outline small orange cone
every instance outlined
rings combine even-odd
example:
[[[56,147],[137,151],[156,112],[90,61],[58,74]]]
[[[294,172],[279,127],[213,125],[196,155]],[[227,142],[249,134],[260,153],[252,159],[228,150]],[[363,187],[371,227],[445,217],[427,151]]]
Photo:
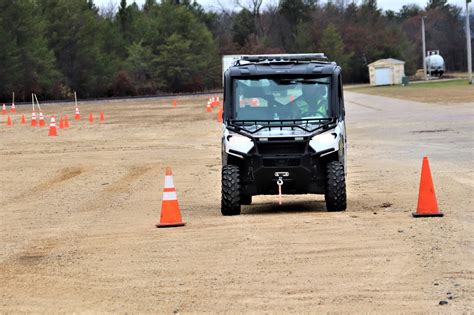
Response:
[[[11,108],[11,113],[16,113],[16,108],[14,103],[12,103]]]
[[[62,129],[64,129],[64,125],[63,118],[64,117],[60,116],[59,124],[59,128]]]
[[[208,112],[212,112],[212,109],[210,101],[207,102],[206,111]]]
[[[33,112],[31,118],[31,126],[33,127],[37,126],[37,121],[36,114],[37,113]]]
[[[10,116],[8,116],[7,119],[7,125],[10,126],[12,125],[12,121]]]
[[[430,169],[428,157],[424,157],[423,159],[421,176],[419,193],[417,209],[416,213],[412,213],[414,217],[442,217],[443,213],[439,212],[438,206],[433,183]]]
[[[165,182],[163,190],[163,195],[161,213],[160,219],[160,223],[155,226],[159,228],[166,227],[171,227],[184,226],[186,222],[182,222],[180,211],[173,179],[171,168],[167,167],[165,177]]]
[[[24,114],[22,114],[21,123],[23,125],[27,124],[26,123],[26,119]]]
[[[45,122],[44,117],[42,112],[40,112],[39,115],[39,125],[40,127],[44,127],[45,126]]]
[[[92,123],[94,122],[92,121],[94,121],[92,112],[90,112],[89,117],[89,122]]]
[[[218,112],[217,116],[217,120],[218,122],[222,122],[223,120],[223,108],[221,107]]]
[[[75,120],[79,120],[81,119],[79,109],[77,106],[75,109]]]
[[[69,128],[69,121],[67,115],[65,115],[64,120],[64,128]]]
[[[51,117],[50,123],[49,134],[47,135],[52,136],[57,136],[57,131],[56,127],[55,116],[54,115],[52,116]]]
[[[105,120],[104,112],[100,112],[100,122],[104,122]]]
[[[176,107],[177,105],[177,103],[176,99],[173,99],[172,104],[173,107]]]
[[[6,115],[7,113],[6,105],[4,103],[2,106],[2,115]]]

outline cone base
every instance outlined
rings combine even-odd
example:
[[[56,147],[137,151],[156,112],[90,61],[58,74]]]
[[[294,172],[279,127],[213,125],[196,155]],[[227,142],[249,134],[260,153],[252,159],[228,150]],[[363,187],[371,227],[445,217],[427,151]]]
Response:
[[[184,222],[178,222],[174,223],[159,223],[155,225],[158,228],[175,227],[184,226],[187,224]]]
[[[443,217],[444,215],[445,214],[440,212],[438,213],[412,213],[413,217],[417,218],[418,217]]]

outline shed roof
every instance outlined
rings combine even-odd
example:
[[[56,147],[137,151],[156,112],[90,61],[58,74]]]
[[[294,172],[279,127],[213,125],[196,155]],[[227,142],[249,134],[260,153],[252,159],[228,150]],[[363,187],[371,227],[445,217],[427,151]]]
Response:
[[[397,64],[405,64],[405,62],[403,61],[392,58],[388,58],[386,59],[380,59],[368,65],[368,66],[380,64],[384,63]]]

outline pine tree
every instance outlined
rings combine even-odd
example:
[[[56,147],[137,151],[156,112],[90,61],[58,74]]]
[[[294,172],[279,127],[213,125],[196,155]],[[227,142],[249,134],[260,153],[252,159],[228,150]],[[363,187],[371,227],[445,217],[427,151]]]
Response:
[[[352,57],[352,53],[347,54],[344,50],[344,45],[343,41],[336,28],[333,24],[329,24],[323,31],[321,39],[319,43],[319,47],[320,51],[325,53],[331,60],[335,61],[344,69],[348,68],[350,58]]]

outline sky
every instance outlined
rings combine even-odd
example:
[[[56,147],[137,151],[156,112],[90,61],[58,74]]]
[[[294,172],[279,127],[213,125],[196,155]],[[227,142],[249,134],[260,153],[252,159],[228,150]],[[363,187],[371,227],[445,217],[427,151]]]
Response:
[[[429,0],[377,0],[378,7],[384,10],[391,10],[398,11],[403,5],[415,3],[423,7],[424,7]],[[212,10],[220,10],[222,4],[226,9],[231,9],[236,6],[236,0],[197,0],[197,2],[204,6],[204,8]],[[94,0],[97,6],[102,7],[107,7],[111,4],[115,5],[116,8],[121,0]],[[447,3],[460,6],[465,7],[465,0],[449,0]],[[269,5],[278,3],[278,0],[263,0],[264,5]],[[141,6],[146,0],[135,0],[136,3]],[[241,3],[250,2],[250,0],[240,0]],[[126,0],[129,4],[133,2],[133,0]],[[324,2],[325,0],[320,1]],[[473,10],[471,7],[471,11]]]

